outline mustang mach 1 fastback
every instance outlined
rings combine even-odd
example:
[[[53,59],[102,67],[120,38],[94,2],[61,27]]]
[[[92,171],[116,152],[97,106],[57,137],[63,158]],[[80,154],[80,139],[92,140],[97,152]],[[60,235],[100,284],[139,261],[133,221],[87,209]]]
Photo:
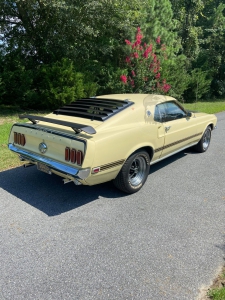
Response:
[[[25,167],[36,165],[38,170],[51,174],[57,174],[63,178],[64,183],[73,182],[77,185],[93,185],[112,180],[117,188],[127,193],[137,192],[144,184],[148,176],[151,165],[189,147],[193,147],[198,152],[204,152],[208,149],[211,138],[211,131],[216,128],[216,116],[203,113],[186,111],[176,99],[168,96],[149,94],[115,94],[83,99],[79,99],[56,110],[52,113],[44,117],[33,115],[20,115],[21,119],[28,119],[28,123],[17,123],[12,126],[8,146],[10,150],[18,154]]]

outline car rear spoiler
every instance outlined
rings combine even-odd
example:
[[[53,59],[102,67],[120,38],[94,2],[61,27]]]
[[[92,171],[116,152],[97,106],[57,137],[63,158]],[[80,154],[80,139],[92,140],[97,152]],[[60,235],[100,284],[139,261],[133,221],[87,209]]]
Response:
[[[56,124],[68,127],[70,127],[77,133],[81,133],[79,132],[83,131],[89,134],[94,134],[96,133],[95,129],[91,126],[84,125],[71,122],[63,121],[55,119],[38,116],[32,115],[19,115],[19,118],[22,119],[26,118],[30,120],[33,124],[37,124],[39,120],[40,121]]]

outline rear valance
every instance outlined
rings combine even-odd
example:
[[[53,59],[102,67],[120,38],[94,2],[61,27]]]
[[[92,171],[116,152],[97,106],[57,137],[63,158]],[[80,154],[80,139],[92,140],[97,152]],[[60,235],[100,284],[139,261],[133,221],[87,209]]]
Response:
[[[78,124],[76,123],[59,120],[39,116],[31,115],[19,115],[19,118],[22,119],[26,118],[30,120],[33,124],[37,124],[39,120],[40,121],[56,124],[68,127],[70,127],[77,133],[81,133],[79,132],[83,131],[89,134],[94,134],[96,133],[95,129],[91,126],[89,126],[82,124]]]

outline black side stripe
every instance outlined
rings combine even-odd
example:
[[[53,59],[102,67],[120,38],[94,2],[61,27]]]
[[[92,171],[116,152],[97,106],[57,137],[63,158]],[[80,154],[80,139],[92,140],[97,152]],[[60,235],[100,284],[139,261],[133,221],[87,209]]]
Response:
[[[197,133],[197,134],[190,136],[186,138],[182,139],[170,144],[164,146],[159,148],[155,149],[155,153],[156,153],[163,150],[178,144],[186,141],[195,137],[197,137],[203,134],[201,133]]]
[[[111,168],[121,165],[125,162],[124,158],[123,160],[116,161],[108,164],[103,165],[99,167],[100,169],[100,171],[98,172],[104,171]]]

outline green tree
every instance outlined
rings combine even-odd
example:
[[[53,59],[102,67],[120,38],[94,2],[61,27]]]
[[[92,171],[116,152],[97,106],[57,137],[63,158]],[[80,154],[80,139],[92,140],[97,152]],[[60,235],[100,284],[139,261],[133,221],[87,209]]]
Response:
[[[171,2],[174,14],[174,17],[177,21],[177,26],[178,34],[181,40],[182,49],[182,53],[186,56],[190,63],[197,58],[200,50],[200,39],[202,34],[202,30],[201,26],[198,26],[197,23],[199,19],[202,14],[204,7],[204,0],[170,0]]]
[[[211,79],[208,79],[208,73],[207,71],[203,71],[200,69],[196,68],[192,70],[189,78],[189,82],[188,87],[185,92],[184,95],[185,98],[190,100],[188,101],[191,102],[197,101],[206,95],[207,95],[210,89]]]
[[[63,59],[62,61],[54,63],[47,65],[40,66],[40,68],[36,78],[37,84],[34,86],[38,87],[38,95],[41,102],[41,107],[51,108],[53,109],[69,103],[79,98],[85,97],[89,97],[95,95],[97,89],[97,85],[93,83],[89,84],[85,83],[85,75],[81,73],[74,70],[73,63],[67,59]]]
[[[186,56],[184,55],[173,55],[175,56],[167,60],[163,60],[162,63],[161,78],[166,78],[167,82],[171,85],[171,89],[169,91],[169,95],[170,95],[181,100],[183,100],[184,96],[184,93],[188,88],[190,81],[190,75],[187,71],[186,64]]]
[[[172,48],[171,51],[173,52],[178,50],[180,46],[179,39],[177,35],[176,29],[177,23],[173,16],[173,12],[171,4],[169,0],[146,0],[142,2],[142,18],[140,21],[140,25],[142,29],[143,33],[146,38],[146,41],[153,40],[160,36],[162,43],[166,44],[169,49]],[[167,51],[168,53],[168,48]]]
[[[225,47],[225,3],[218,3],[222,1],[217,1],[218,6],[214,3],[209,2],[205,9],[205,13],[207,22],[205,20],[204,40],[205,42],[202,48],[202,52],[199,60],[203,61],[203,68],[206,70],[210,70],[211,76],[213,77],[212,84],[212,92],[217,96],[221,96],[225,94]]]
[[[114,47],[114,37],[118,38],[123,31],[128,29],[135,18],[135,11],[137,7],[137,0],[130,2],[128,0],[122,1],[98,0],[100,1],[80,0],[76,1],[68,0],[64,1],[58,0],[29,0],[25,1],[21,0],[0,0],[0,28],[2,34],[1,38],[6,48],[11,51],[15,51],[37,62],[49,63],[65,57],[73,59],[77,58],[86,59],[93,56],[92,54],[96,52],[103,54],[110,53]]]
[[[140,14],[137,13],[139,5],[137,0],[131,2],[127,0],[121,1],[101,0],[97,1],[83,0],[74,1],[70,0],[63,1],[59,0],[0,0],[0,43],[4,52],[2,69],[4,67],[4,72],[9,71],[12,78],[16,78],[20,72],[32,74],[33,82],[31,85],[26,80],[23,82],[28,91],[33,84],[38,84],[35,72],[46,65],[51,65],[61,61],[65,58],[72,60],[77,72],[88,74],[92,73],[92,76],[84,77],[91,81],[87,84],[91,90],[93,80],[102,82],[103,87],[107,79],[101,76],[102,68],[108,64],[112,65],[111,69],[114,71],[119,64],[119,57],[118,53],[127,31],[131,30]],[[6,102],[10,99],[14,101],[10,94],[12,94],[7,83],[5,86],[7,91],[5,97]],[[18,84],[18,99],[21,99],[21,92],[24,96],[24,92],[19,88],[22,84]],[[6,76],[3,80],[7,81]]]

